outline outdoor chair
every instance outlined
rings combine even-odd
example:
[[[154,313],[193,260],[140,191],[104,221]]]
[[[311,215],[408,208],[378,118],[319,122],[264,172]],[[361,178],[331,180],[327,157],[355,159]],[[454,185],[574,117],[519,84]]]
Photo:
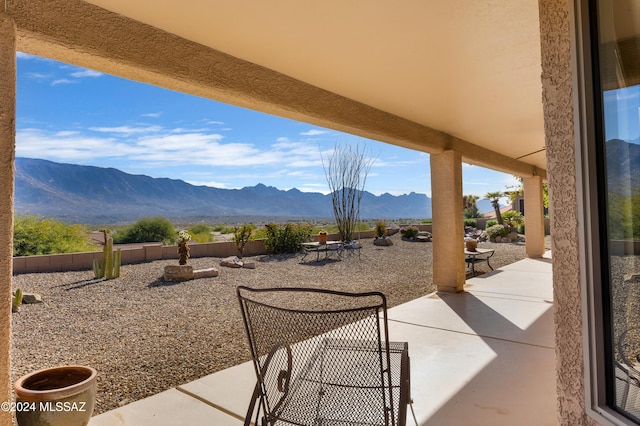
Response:
[[[388,342],[386,298],[381,292],[349,293],[318,289],[288,288],[256,289],[240,286],[237,290],[257,378],[257,382],[245,420],[246,426],[254,419],[256,425],[292,424],[305,426],[326,425],[366,425],[405,426],[407,406],[410,402],[410,381],[408,347],[407,342]]]
[[[618,406],[632,415],[637,419],[640,419],[640,328],[630,328],[622,333],[619,337],[617,343],[617,347],[620,361],[614,361],[617,393],[616,402]]]

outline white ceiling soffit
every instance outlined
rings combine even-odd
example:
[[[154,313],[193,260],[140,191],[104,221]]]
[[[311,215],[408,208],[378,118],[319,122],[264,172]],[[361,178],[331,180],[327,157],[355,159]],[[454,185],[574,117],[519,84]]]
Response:
[[[541,86],[540,38],[537,0],[502,1],[498,0],[407,0],[403,2],[326,0],[315,2],[292,0],[259,1],[165,0],[89,0],[88,2],[166,31],[387,112],[455,136],[512,158],[546,169]]]

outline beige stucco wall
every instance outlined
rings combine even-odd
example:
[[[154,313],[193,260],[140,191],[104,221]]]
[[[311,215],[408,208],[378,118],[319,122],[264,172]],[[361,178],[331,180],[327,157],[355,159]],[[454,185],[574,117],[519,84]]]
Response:
[[[465,281],[465,271],[463,246],[464,234],[462,195],[462,169],[461,154],[456,151],[451,150],[438,154],[430,155],[433,227],[433,281],[438,291],[453,292],[462,292]]]
[[[15,39],[15,25],[9,17],[0,12],[0,179],[1,183],[0,188],[0,300],[6,300],[0,303],[0,402],[11,401],[10,382],[11,311],[10,302],[11,295],[13,232],[13,199],[14,177],[15,137],[15,104],[16,82]],[[13,415],[9,412],[0,411],[0,425],[11,425]]]
[[[572,84],[573,79],[571,51],[571,38],[569,4],[568,0],[539,0],[541,35],[543,96],[550,204],[554,213],[551,219],[551,233],[553,260],[554,302],[554,316],[556,335],[558,418],[560,425],[581,425],[595,423],[585,415],[585,404],[582,332],[582,321],[578,235],[577,189],[574,138],[574,119]]]
[[[533,176],[523,178],[523,187],[525,196],[524,200],[525,208],[525,235],[526,253],[528,257],[535,258],[540,257],[545,253],[544,230],[544,210],[542,188],[542,179],[538,176]]]

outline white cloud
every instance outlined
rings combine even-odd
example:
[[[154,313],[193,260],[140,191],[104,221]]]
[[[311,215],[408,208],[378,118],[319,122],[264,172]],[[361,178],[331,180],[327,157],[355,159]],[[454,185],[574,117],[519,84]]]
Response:
[[[314,192],[321,193],[325,195],[329,194],[330,192],[326,184],[314,183],[305,183],[296,188],[303,192]]]
[[[77,131],[60,131],[55,134],[55,136],[60,137],[67,137],[72,136],[79,135],[79,132]]]
[[[51,82],[51,85],[54,86],[61,84],[72,84],[77,82],[67,79],[56,79]]]
[[[179,128],[175,128],[170,130],[171,133],[195,133],[206,132],[208,129],[201,128],[197,129]]]
[[[33,55],[23,52],[16,52],[16,58],[19,60],[34,60],[53,63],[54,61],[50,59]]]
[[[84,70],[74,72],[70,74],[73,77],[77,78],[81,78],[92,77],[92,78],[99,77],[103,75],[103,73],[96,71],[88,69],[82,69]]]
[[[236,142],[223,142],[226,138],[219,133],[211,133],[180,128],[167,130],[161,126],[124,125],[116,126],[89,127],[86,132],[78,129],[51,131],[33,128],[18,130],[16,151],[18,156],[59,160],[89,164],[102,163],[108,158],[126,161],[129,169],[151,169],[180,167],[182,175],[190,165],[193,172],[199,172],[201,167],[223,167],[225,171],[225,181],[236,182],[247,177],[229,176],[229,171],[241,169],[244,175],[251,175],[252,180],[279,179],[321,181],[322,177],[315,168],[322,167],[318,147],[298,142],[279,142],[270,146],[260,147],[250,143]],[[191,183],[226,188],[230,185],[221,183],[217,179],[219,173],[214,176],[193,176]],[[125,166],[113,165],[120,168]]]
[[[33,72],[29,72],[25,74],[27,78],[35,80],[45,80],[50,78],[50,76],[46,74],[39,73]]]
[[[301,132],[300,135],[305,136],[315,136],[329,133],[329,131],[316,129],[313,129],[305,132]]]
[[[141,114],[142,117],[157,118],[159,118],[162,114],[161,112],[158,112],[154,113],[149,113]]]
[[[98,132],[111,133],[131,134],[146,133],[152,133],[159,132],[163,128],[160,126],[132,127],[130,126],[117,126],[115,127],[89,127],[89,131],[90,130]]]
[[[212,181],[198,181],[186,180],[185,182],[195,186],[206,186],[215,188],[226,189],[226,184],[220,182]]]
[[[119,142],[111,138],[97,138],[84,136],[76,132],[65,131],[50,133],[37,129],[22,129],[16,131],[16,156],[68,161],[83,160],[82,161],[94,159],[98,157],[122,157],[130,155],[136,152],[136,148]]]

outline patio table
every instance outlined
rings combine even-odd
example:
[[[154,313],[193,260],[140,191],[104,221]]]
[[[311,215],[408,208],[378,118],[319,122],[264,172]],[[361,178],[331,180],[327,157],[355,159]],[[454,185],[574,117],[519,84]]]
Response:
[[[465,248],[464,252],[465,258],[465,262],[467,263],[467,267],[470,265],[472,269],[472,277],[475,277],[475,262],[486,262],[490,269],[493,270],[493,268],[490,264],[489,259],[494,255],[495,249],[489,249],[477,248],[476,251],[470,251]]]
[[[341,241],[327,241],[326,243],[314,242],[302,243],[302,247],[304,251],[304,254],[301,261],[304,261],[307,255],[312,252],[316,252],[316,261],[319,261],[321,251],[325,253],[325,260],[328,259],[329,252],[337,252],[339,257],[343,248]]]

